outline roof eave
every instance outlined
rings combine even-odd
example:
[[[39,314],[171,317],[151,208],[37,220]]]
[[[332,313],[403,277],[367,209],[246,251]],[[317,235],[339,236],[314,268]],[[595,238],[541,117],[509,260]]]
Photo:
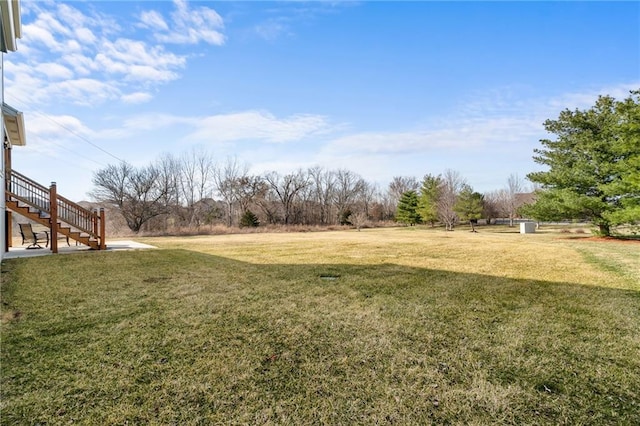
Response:
[[[2,104],[3,119],[7,137],[12,146],[26,146],[26,137],[23,113],[6,104]]]

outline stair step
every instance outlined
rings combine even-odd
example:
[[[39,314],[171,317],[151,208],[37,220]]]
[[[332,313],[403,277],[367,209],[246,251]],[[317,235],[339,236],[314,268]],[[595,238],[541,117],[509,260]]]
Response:
[[[47,212],[41,210],[12,198],[10,196],[6,201],[6,207],[14,212],[46,227],[50,227],[51,223],[51,215]],[[75,230],[65,222],[58,222],[58,233],[76,241],[93,249],[97,250],[101,249],[99,239],[84,232]]]

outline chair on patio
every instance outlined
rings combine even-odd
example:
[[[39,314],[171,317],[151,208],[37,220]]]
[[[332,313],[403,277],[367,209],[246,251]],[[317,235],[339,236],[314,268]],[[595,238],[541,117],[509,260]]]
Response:
[[[19,225],[22,238],[22,244],[28,243],[30,244],[26,249],[39,249],[43,248],[39,244],[39,242],[46,242],[45,247],[48,247],[49,241],[49,233],[46,231],[38,232],[34,232],[30,223],[20,223]]]

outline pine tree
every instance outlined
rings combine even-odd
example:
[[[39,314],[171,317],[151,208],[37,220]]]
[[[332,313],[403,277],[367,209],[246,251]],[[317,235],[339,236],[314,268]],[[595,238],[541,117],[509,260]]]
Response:
[[[471,231],[476,233],[475,225],[482,216],[483,206],[483,195],[474,191],[470,186],[465,184],[459,194],[454,209],[461,220],[468,220],[471,226]]]
[[[625,101],[619,102],[608,96],[601,96],[593,107],[584,111],[563,110],[557,120],[547,120],[544,124],[546,130],[557,136],[555,140],[540,140],[545,149],[537,149],[534,161],[548,167],[547,171],[535,172],[528,175],[530,181],[542,184],[542,190],[538,191],[536,203],[523,209],[524,213],[540,220],[583,219],[590,220],[599,227],[601,235],[609,235],[611,226],[627,223],[633,224],[640,222],[640,138],[640,92],[636,91]]]
[[[402,194],[402,195],[398,203],[396,218],[397,221],[413,226],[421,221],[420,215],[417,211],[418,205],[418,198],[417,194],[414,190],[410,190]]]
[[[440,176],[435,176],[428,174],[424,176],[424,177],[420,191],[417,210],[423,222],[428,222],[433,227],[438,220],[438,201],[440,194],[442,181]]]
[[[240,227],[257,227],[259,226],[259,222],[258,218],[252,211],[248,210],[246,210],[240,220]]]
[[[640,225],[640,90],[632,92],[633,96],[628,98],[621,102],[616,103],[616,110],[619,120],[618,132],[620,136],[614,142],[612,149],[617,159],[613,169],[618,178],[608,183],[603,187],[603,191],[610,197],[617,197],[619,202],[618,208],[611,212],[603,215],[614,226],[623,224]]]

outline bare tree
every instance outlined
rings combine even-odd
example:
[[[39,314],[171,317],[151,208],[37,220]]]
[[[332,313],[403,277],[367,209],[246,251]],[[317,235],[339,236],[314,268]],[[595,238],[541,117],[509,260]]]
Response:
[[[203,205],[200,201],[211,196],[212,179],[214,174],[214,164],[212,155],[200,147],[192,149],[181,157],[179,168],[180,171],[179,186],[181,197],[184,201],[188,216],[186,221],[188,226],[192,226],[199,227],[204,212],[199,211]]]
[[[395,212],[397,207],[398,202],[402,195],[407,192],[412,190],[417,192],[419,188],[420,184],[415,177],[409,177],[395,176],[389,184],[388,188],[389,200],[392,205],[392,211]]]
[[[248,178],[248,166],[239,162],[237,158],[229,156],[223,165],[215,167],[213,175],[214,180],[217,191],[225,203],[226,209],[227,222],[228,226],[232,226],[234,217],[234,205],[238,200],[240,196],[240,187],[243,180]]]
[[[335,185],[336,180],[334,172],[325,169],[318,166],[309,169],[308,174],[310,181],[310,188],[313,201],[316,203],[318,212],[317,219],[320,224],[328,224],[331,216],[332,205],[332,201],[334,197]]]
[[[368,218],[367,216],[363,211],[351,214],[348,218],[349,222],[354,226],[355,226],[358,231],[367,224]]]
[[[161,226],[165,230],[167,229],[168,221],[175,219],[176,216],[181,217],[180,213],[182,208],[180,204],[181,198],[179,187],[180,175],[180,162],[173,155],[166,153],[159,157],[159,159],[155,162],[155,166],[158,171],[158,183],[162,186],[168,188],[164,202],[167,207],[169,214],[164,217],[164,221]]]
[[[376,184],[372,184],[363,180],[362,188],[358,195],[358,203],[362,211],[367,219],[371,216],[370,212],[374,203],[377,201],[377,197],[379,193],[379,189]]]
[[[372,196],[372,200],[369,207],[368,211],[368,215],[372,220],[377,221],[384,221],[393,219],[394,212],[390,210],[389,195],[387,189],[383,190],[377,185],[372,185],[374,192]]]
[[[505,196],[504,205],[505,211],[509,218],[509,226],[512,227],[514,226],[514,220],[517,215],[517,211],[520,206],[518,202],[518,194],[522,193],[524,189],[524,184],[523,179],[519,178],[518,174],[511,174],[507,181],[507,186],[505,189]]]
[[[94,174],[93,182],[96,188],[91,195],[98,201],[112,203],[118,207],[128,226],[131,230],[137,233],[147,221],[162,214],[166,214],[169,210],[166,201],[171,188],[167,187],[160,177],[160,170],[153,165],[138,169],[124,162],[116,166],[111,165],[99,171]]]
[[[484,194],[483,203],[483,217],[487,220],[487,225],[491,225],[491,220],[496,218],[500,215],[502,210],[501,203],[501,190],[494,190]]]
[[[266,188],[265,192],[256,197],[254,201],[258,206],[261,210],[263,215],[266,222],[270,224],[274,224],[278,223],[279,219],[279,208],[281,204],[278,199],[277,194],[272,190],[271,185],[267,182],[265,178],[263,178],[266,183]]]
[[[121,209],[128,197],[129,189],[129,181],[134,172],[134,168],[128,163],[122,162],[117,165],[108,165],[106,168],[94,173],[93,180],[94,188],[90,195],[96,200],[109,203]]]
[[[392,198],[395,197],[391,195],[388,190],[384,190],[386,191],[381,191],[378,195],[379,201],[379,206],[380,212],[379,216],[380,220],[386,221],[393,220],[397,209],[398,199]]]
[[[308,177],[302,170],[298,170],[297,172],[285,175],[281,175],[274,171],[268,174],[264,177],[265,181],[269,184],[277,200],[281,203],[284,224],[291,224],[295,211],[295,204],[299,193],[309,185],[309,181]]]
[[[465,179],[459,174],[459,172],[447,169],[442,176],[441,187],[437,204],[438,215],[441,222],[445,224],[445,229],[451,231],[452,231],[458,218],[455,209],[458,196],[463,187],[466,183]]]
[[[314,183],[310,173],[310,169],[303,170],[303,172],[307,180],[307,184],[304,189],[302,189],[298,195],[298,201],[296,209],[296,213],[294,220],[299,221],[296,223],[307,224],[315,224],[319,223],[319,206],[316,200]]]
[[[261,176],[251,176],[247,175],[240,178],[240,179],[237,183],[237,200],[243,215],[249,208],[250,204],[260,197],[264,197],[269,188],[268,185]]]
[[[337,217],[340,222],[346,219],[350,213],[349,210],[357,198],[365,188],[366,183],[360,176],[348,170],[342,169],[335,172],[335,183],[334,200],[337,210]]]

